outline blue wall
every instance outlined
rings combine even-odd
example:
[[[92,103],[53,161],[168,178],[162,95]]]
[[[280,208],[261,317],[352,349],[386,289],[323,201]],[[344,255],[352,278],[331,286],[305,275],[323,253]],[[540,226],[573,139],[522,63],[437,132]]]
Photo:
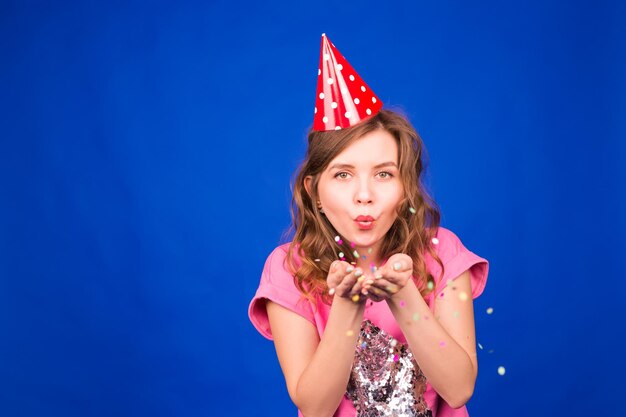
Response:
[[[491,274],[485,293],[476,302],[480,373],[470,412],[474,416],[624,415],[626,361],[623,356],[626,232],[626,8],[622,2],[551,2],[307,2],[108,2],[94,3],[3,1],[0,6],[0,416],[294,416],[272,345],[256,333],[247,319],[247,305],[255,290],[264,261],[289,224],[289,182],[304,153],[305,132],[312,123],[320,35],[324,31],[387,105],[405,111],[425,140],[430,154],[430,186],[443,211],[443,225],[455,231],[471,250],[491,260]]]

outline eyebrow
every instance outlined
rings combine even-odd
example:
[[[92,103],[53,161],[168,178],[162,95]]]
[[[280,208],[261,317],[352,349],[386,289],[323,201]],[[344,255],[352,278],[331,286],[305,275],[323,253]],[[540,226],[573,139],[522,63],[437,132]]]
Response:
[[[329,169],[352,169],[356,168],[353,165],[341,163],[337,163],[330,166]],[[389,162],[385,162],[378,164],[373,167],[376,169],[390,166],[397,167],[397,163],[390,161]]]

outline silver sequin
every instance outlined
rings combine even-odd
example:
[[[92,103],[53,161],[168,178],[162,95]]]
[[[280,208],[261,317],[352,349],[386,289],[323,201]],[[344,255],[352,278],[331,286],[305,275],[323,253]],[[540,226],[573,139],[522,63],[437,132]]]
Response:
[[[355,354],[355,359],[352,369],[347,391],[348,398],[352,400],[357,411],[357,417],[433,417],[423,397],[426,387],[426,379],[421,371],[407,345],[399,342],[383,330],[372,324],[369,320],[365,320],[362,324]]]

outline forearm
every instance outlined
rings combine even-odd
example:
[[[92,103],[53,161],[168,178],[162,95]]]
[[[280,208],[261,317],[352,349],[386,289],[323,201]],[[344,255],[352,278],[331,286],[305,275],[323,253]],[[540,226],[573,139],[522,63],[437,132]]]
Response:
[[[389,307],[400,326],[408,342],[411,351],[428,381],[441,397],[453,407],[460,407],[468,401],[473,392],[476,376],[476,371],[467,353],[447,332],[435,318],[413,282],[409,282],[404,288],[388,300]]]
[[[327,324],[318,346],[312,359],[302,374],[298,382],[294,401],[305,417],[332,416],[339,405],[346,391],[354,358],[355,348],[359,333],[364,311],[364,303],[357,304],[348,299],[340,297],[335,297],[332,304]]]

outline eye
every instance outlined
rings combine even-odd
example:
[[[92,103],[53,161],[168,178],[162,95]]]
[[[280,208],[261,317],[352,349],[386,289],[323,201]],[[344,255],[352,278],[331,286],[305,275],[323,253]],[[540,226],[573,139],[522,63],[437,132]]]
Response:
[[[349,177],[349,173],[348,173],[344,171],[336,173],[334,177],[340,179],[348,179]]]
[[[382,179],[389,179],[393,177],[393,176],[394,175],[387,171],[382,171],[377,174],[378,177]]]

